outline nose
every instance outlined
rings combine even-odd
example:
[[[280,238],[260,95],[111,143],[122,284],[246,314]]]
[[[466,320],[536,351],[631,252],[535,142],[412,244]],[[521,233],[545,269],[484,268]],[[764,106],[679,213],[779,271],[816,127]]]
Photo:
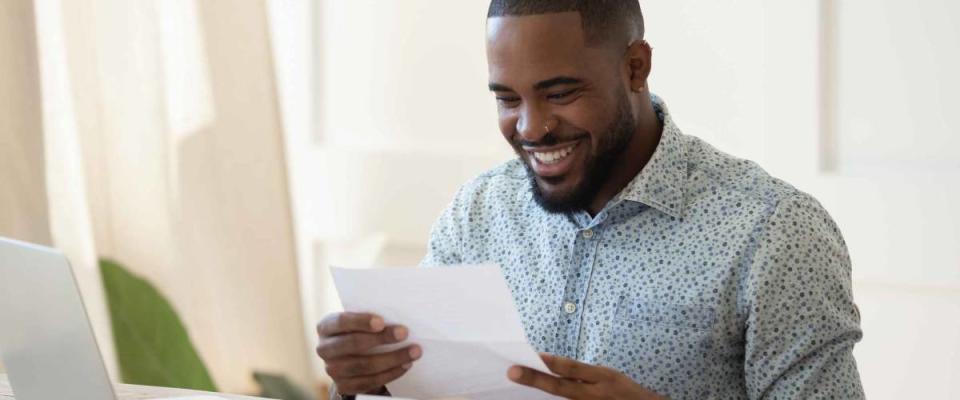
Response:
[[[552,128],[552,116],[547,112],[535,106],[524,105],[516,124],[517,131],[525,141],[536,143],[549,133]]]

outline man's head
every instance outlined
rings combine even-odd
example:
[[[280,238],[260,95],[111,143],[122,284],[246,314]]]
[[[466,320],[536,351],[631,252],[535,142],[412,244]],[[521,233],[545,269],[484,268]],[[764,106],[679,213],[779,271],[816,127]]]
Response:
[[[547,211],[564,212],[589,208],[621,166],[626,149],[635,147],[639,127],[647,116],[642,110],[650,107],[646,83],[650,70],[650,47],[643,41],[644,25],[638,0],[492,0],[488,14],[487,47],[491,90],[497,97],[500,130],[527,167],[536,199]]]
[[[574,12],[579,14],[581,18],[581,28],[585,34],[589,45],[594,46],[607,44],[615,47],[624,48],[633,40],[642,40],[645,32],[644,20],[641,9],[637,0],[492,0],[489,7],[487,18],[491,18],[511,16],[524,16]]]

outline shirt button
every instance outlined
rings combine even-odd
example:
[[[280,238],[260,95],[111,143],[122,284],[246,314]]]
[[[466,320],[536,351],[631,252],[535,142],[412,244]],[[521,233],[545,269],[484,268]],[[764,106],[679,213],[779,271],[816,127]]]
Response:
[[[568,302],[564,304],[563,308],[564,312],[568,314],[572,314],[576,312],[576,306],[573,302]]]
[[[590,239],[594,236],[594,232],[590,229],[587,229],[582,232],[582,236],[586,239]]]

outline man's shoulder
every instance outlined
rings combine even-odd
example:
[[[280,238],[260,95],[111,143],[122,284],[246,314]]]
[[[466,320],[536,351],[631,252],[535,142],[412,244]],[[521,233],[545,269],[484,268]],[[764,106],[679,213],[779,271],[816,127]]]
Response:
[[[752,161],[726,154],[698,137],[684,135],[684,145],[688,166],[688,180],[690,191],[703,194],[718,192],[738,197],[765,208],[774,208],[785,199],[801,197],[815,201],[812,197],[786,182],[769,174],[764,168]]]
[[[461,188],[454,202],[465,204],[474,204],[478,202],[489,204],[512,202],[520,200],[529,199],[529,184],[526,170],[519,159],[512,159],[482,173],[465,183]]]
[[[524,183],[527,176],[526,170],[522,163],[522,161],[517,158],[513,158],[498,165],[482,173],[472,180],[475,181],[499,181],[503,180],[513,184],[516,181],[520,181],[520,183]]]

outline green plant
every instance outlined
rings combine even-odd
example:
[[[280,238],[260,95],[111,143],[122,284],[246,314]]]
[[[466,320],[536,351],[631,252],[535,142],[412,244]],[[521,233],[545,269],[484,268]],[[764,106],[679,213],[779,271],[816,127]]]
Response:
[[[312,400],[311,396],[284,376],[260,372],[254,372],[254,379],[259,385],[261,389],[260,397],[287,400]]]
[[[147,281],[132,274],[117,262],[101,259],[100,267],[110,313],[120,372],[124,383],[212,391],[218,391],[206,367],[196,351],[181,320],[171,305],[157,289]]]

